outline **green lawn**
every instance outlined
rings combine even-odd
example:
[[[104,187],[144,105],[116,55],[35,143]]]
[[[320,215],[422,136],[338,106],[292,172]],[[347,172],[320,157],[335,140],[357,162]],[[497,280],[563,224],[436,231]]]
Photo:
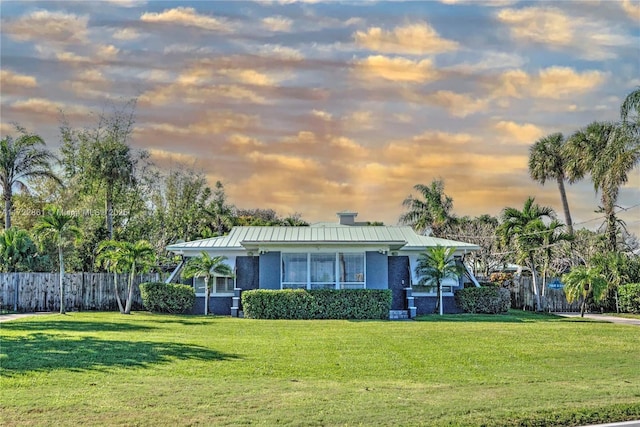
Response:
[[[318,425],[576,425],[591,422],[640,418],[640,327],[561,318],[515,311],[505,316],[459,316],[431,317],[415,322],[357,321],[264,321],[215,317],[153,315],[141,312],[126,316],[114,313],[78,313],[37,316],[0,324],[0,426],[55,425]]]

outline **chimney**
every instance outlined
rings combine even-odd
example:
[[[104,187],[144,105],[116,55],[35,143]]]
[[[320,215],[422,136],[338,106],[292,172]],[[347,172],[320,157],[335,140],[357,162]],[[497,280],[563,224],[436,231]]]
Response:
[[[342,225],[355,225],[355,217],[357,216],[357,212],[343,211],[342,212],[338,212],[337,214],[339,218],[339,223]]]

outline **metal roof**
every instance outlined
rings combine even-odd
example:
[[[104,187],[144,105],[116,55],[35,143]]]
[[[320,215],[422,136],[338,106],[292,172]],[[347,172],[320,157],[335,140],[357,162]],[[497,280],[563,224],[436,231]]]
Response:
[[[292,227],[244,226],[234,227],[228,235],[224,236],[169,245],[166,250],[177,252],[184,251],[197,251],[210,249],[225,250],[242,250],[273,245],[284,246],[317,244],[356,245],[381,245],[388,246],[393,250],[421,250],[438,245],[469,250],[478,250],[478,245],[428,236],[417,235],[409,226],[342,226],[337,224],[333,227],[324,224],[319,227]]]

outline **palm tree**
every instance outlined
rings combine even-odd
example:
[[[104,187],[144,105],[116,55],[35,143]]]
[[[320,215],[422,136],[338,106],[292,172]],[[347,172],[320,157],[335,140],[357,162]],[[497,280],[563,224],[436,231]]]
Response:
[[[26,180],[33,177],[48,177],[61,183],[60,179],[51,171],[50,162],[55,159],[51,153],[39,147],[45,145],[43,139],[37,135],[27,133],[24,128],[16,127],[20,135],[14,140],[10,135],[0,139],[0,183],[2,187],[4,200],[5,229],[9,229],[11,225],[12,196],[14,188],[27,191]]]
[[[533,287],[537,312],[542,309],[536,274],[536,265],[534,255],[535,251],[543,245],[543,234],[548,231],[542,219],[548,218],[552,218],[556,215],[550,207],[542,207],[535,203],[534,197],[529,197],[525,202],[524,206],[522,211],[512,207],[508,207],[503,210],[501,217],[502,222],[496,231],[497,236],[499,237],[503,246],[507,246],[511,244],[515,245],[516,261],[519,263],[527,263],[532,273]]]
[[[26,230],[11,227],[0,232],[0,271],[7,272],[28,271],[32,264],[37,251],[33,241]]]
[[[119,273],[123,272],[122,260],[120,254],[117,249],[117,246],[113,244],[113,241],[103,241],[98,247],[96,261],[98,265],[102,265],[107,271],[111,271],[114,276],[114,287],[115,295],[118,307],[121,314],[125,314],[125,310],[121,300],[118,285],[118,281]]]
[[[181,276],[185,278],[201,277],[204,278],[206,298],[205,299],[204,314],[208,315],[208,304],[210,296],[210,289],[209,287],[210,279],[215,276],[232,277],[233,273],[232,268],[223,262],[227,259],[225,256],[219,256],[211,257],[207,252],[202,251],[200,256],[192,258],[187,262]]]
[[[149,271],[155,265],[156,259],[156,255],[154,250],[150,243],[144,240],[140,240],[134,243],[123,241],[109,240],[101,243],[98,250],[103,254],[102,259],[107,260],[114,271],[128,272],[129,276],[127,292],[127,298],[123,314],[130,314],[132,306],[134,283],[136,274]]]
[[[588,297],[592,297],[595,302],[600,301],[604,295],[607,287],[607,281],[601,273],[599,269],[594,267],[578,266],[573,268],[570,272],[562,276],[562,280],[565,285],[565,291],[568,302],[572,302],[580,297],[584,298],[581,305],[581,317],[583,317],[586,310],[587,302]]]
[[[627,95],[621,107],[620,115],[623,122],[627,122],[628,118],[631,113],[635,112],[635,118],[636,122],[640,121],[640,86],[633,91]]]
[[[558,220],[552,220],[540,233],[542,248],[544,256],[544,261],[542,273],[543,280],[541,296],[543,311],[547,306],[546,302],[547,274],[552,260],[553,250],[555,246],[562,242],[569,242],[574,240],[574,235],[562,232],[563,226]]]
[[[573,236],[573,226],[571,217],[564,183],[566,179],[566,153],[564,149],[565,141],[562,133],[554,133],[539,139],[530,147],[529,164],[529,171],[532,179],[544,185],[547,179],[555,179],[559,189],[566,223],[569,234]]]
[[[417,184],[413,187],[419,194],[422,198],[417,198],[411,195],[404,200],[402,206],[409,210],[400,216],[400,223],[412,226],[417,232],[424,233],[431,229],[434,235],[439,235],[455,220],[451,213],[453,206],[453,199],[444,193],[444,182],[441,180],[433,180],[430,186],[421,184]]]
[[[46,214],[39,218],[34,228],[35,231],[41,233],[42,237],[52,239],[57,247],[59,260],[59,271],[60,313],[65,315],[64,294],[64,288],[63,281],[65,272],[64,261],[64,247],[72,241],[76,241],[80,239],[82,234],[77,225],[77,217],[72,215],[67,214],[57,207],[54,207],[47,210]]]
[[[609,122],[594,122],[570,137],[566,144],[567,156],[567,174],[571,182],[578,180],[589,174],[593,183],[595,191],[601,194],[602,207],[605,216],[608,250],[615,251],[617,243],[617,222],[615,214],[615,206],[621,186],[628,182],[628,174],[640,163],[640,144],[637,138],[633,138],[631,127]]]
[[[416,276],[419,278],[418,284],[422,286],[435,286],[437,290],[437,300],[434,312],[439,312],[440,316],[443,314],[442,293],[442,282],[446,279],[452,278],[457,279],[462,273],[461,267],[457,265],[454,256],[456,249],[455,247],[444,247],[439,245],[431,248],[418,256],[418,263],[415,269]]]

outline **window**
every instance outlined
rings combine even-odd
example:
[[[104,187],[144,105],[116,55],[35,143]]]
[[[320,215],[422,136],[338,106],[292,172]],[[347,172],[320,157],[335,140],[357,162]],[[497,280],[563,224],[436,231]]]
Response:
[[[365,257],[363,253],[282,253],[282,271],[281,284],[283,289],[301,288],[306,289],[365,289]]]
[[[310,275],[311,289],[335,289],[335,272],[336,258],[335,254],[325,254],[322,253],[318,254],[310,254]]]
[[[232,277],[212,277],[209,282],[210,292],[212,294],[232,294],[234,291],[234,281]],[[204,277],[193,277],[193,283],[194,289],[196,294],[205,294],[205,288]]]
[[[340,269],[340,285],[342,289],[356,289],[365,288],[364,273],[364,254],[358,253],[340,253],[338,254]]]
[[[299,288],[306,288],[307,284],[307,254],[297,254],[289,253],[287,254],[282,254],[282,288],[286,289]]]
[[[435,286],[431,286],[413,285],[413,293],[421,293],[433,295],[437,295],[437,287]],[[443,285],[442,288],[443,295],[446,294],[451,294],[453,291],[453,286]]]

